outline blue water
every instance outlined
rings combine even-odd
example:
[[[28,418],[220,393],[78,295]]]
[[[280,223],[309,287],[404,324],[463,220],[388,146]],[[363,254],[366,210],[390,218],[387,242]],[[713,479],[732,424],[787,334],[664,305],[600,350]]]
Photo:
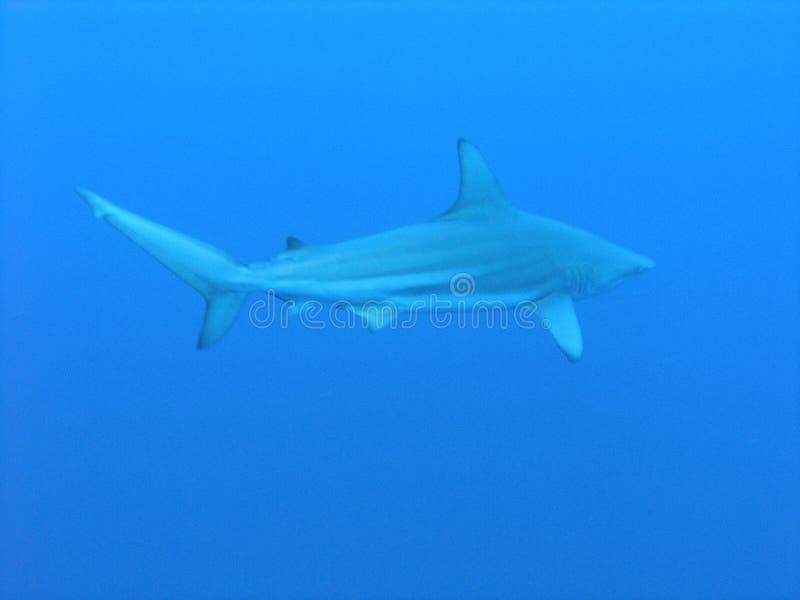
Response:
[[[0,192],[2,196],[0,419],[0,596],[4,598],[800,598],[800,7],[792,3],[539,4],[311,3],[265,8],[257,4],[8,2],[0,14]],[[472,140],[485,153],[515,206],[582,227],[654,259],[657,268],[577,307],[587,349],[580,363],[570,365],[543,331],[419,327],[373,334],[360,330],[255,329],[244,312],[223,342],[204,353],[194,349],[203,307],[200,297],[89,212],[71,188],[83,184],[121,205],[214,244],[247,261],[265,260],[281,250],[287,234],[324,244],[426,220],[450,206],[458,185],[455,143],[460,136]]]

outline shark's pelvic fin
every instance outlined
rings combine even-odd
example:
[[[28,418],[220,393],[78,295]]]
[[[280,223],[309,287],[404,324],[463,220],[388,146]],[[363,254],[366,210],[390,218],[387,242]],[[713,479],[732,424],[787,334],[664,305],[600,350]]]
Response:
[[[580,328],[574,308],[573,300],[569,295],[561,293],[553,293],[538,301],[538,313],[544,328],[548,330],[563,353],[573,362],[577,361],[582,355],[583,345]]]
[[[87,190],[76,187],[76,191],[92,209],[96,217],[103,219],[143,249],[181,279],[198,291],[206,301],[206,313],[198,341],[198,348],[205,348],[219,340],[228,330],[233,323],[248,291],[258,289],[252,285],[251,273],[246,265],[214,247],[124,210],[108,201]]]
[[[460,186],[458,198],[452,206],[438,218],[443,219],[479,217],[488,217],[499,212],[503,212],[509,208],[505,194],[497,179],[478,149],[468,141],[461,139],[458,143],[458,151],[460,170]]]
[[[360,317],[362,325],[366,326],[368,330],[372,333],[379,331],[389,325],[393,322],[393,316],[397,317],[390,307],[377,305],[366,304],[356,310],[356,314]]]

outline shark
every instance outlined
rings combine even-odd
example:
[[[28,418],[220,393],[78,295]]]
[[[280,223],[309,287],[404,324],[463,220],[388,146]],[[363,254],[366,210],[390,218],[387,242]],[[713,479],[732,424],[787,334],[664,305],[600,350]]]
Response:
[[[623,280],[653,268],[652,260],[580,229],[552,219],[519,210],[512,205],[487,161],[473,144],[461,138],[457,144],[461,180],[457,199],[447,210],[428,221],[338,243],[317,246],[289,236],[284,250],[268,261],[247,264],[213,246],[128,211],[81,187],[75,189],[97,217],[110,224],[204,297],[207,306],[196,347],[203,349],[215,344],[229,331],[249,293],[270,291],[286,302],[344,303],[363,316],[370,330],[382,329],[387,319],[365,308],[377,302],[390,304],[399,311],[433,310],[433,297],[438,306],[472,310],[489,302],[510,308],[532,302],[539,320],[569,361],[577,361],[583,353],[583,339],[573,303],[614,287]]]

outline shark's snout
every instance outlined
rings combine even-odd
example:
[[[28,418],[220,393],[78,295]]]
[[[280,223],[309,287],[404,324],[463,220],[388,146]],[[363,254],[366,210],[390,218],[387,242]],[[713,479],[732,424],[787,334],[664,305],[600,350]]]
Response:
[[[638,266],[637,272],[640,273],[651,270],[655,267],[655,262],[648,258],[642,256],[642,262]]]
[[[622,262],[621,267],[617,274],[613,279],[618,282],[623,279],[646,272],[654,268],[654,261],[646,257],[632,253],[627,253],[626,259]]]

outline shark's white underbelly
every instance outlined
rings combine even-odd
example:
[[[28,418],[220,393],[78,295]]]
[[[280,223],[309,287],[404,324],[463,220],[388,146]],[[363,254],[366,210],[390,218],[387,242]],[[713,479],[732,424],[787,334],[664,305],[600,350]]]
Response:
[[[471,308],[475,305],[498,304],[514,306],[522,302],[537,300],[553,291],[543,276],[519,277],[520,269],[506,273],[498,272],[489,273],[481,268],[457,267],[444,270],[420,271],[402,274],[378,274],[336,279],[294,278],[268,282],[269,291],[274,291],[279,297],[296,301],[314,300],[326,303],[349,303],[357,306],[366,303],[390,302],[399,310],[443,308],[447,306]]]

